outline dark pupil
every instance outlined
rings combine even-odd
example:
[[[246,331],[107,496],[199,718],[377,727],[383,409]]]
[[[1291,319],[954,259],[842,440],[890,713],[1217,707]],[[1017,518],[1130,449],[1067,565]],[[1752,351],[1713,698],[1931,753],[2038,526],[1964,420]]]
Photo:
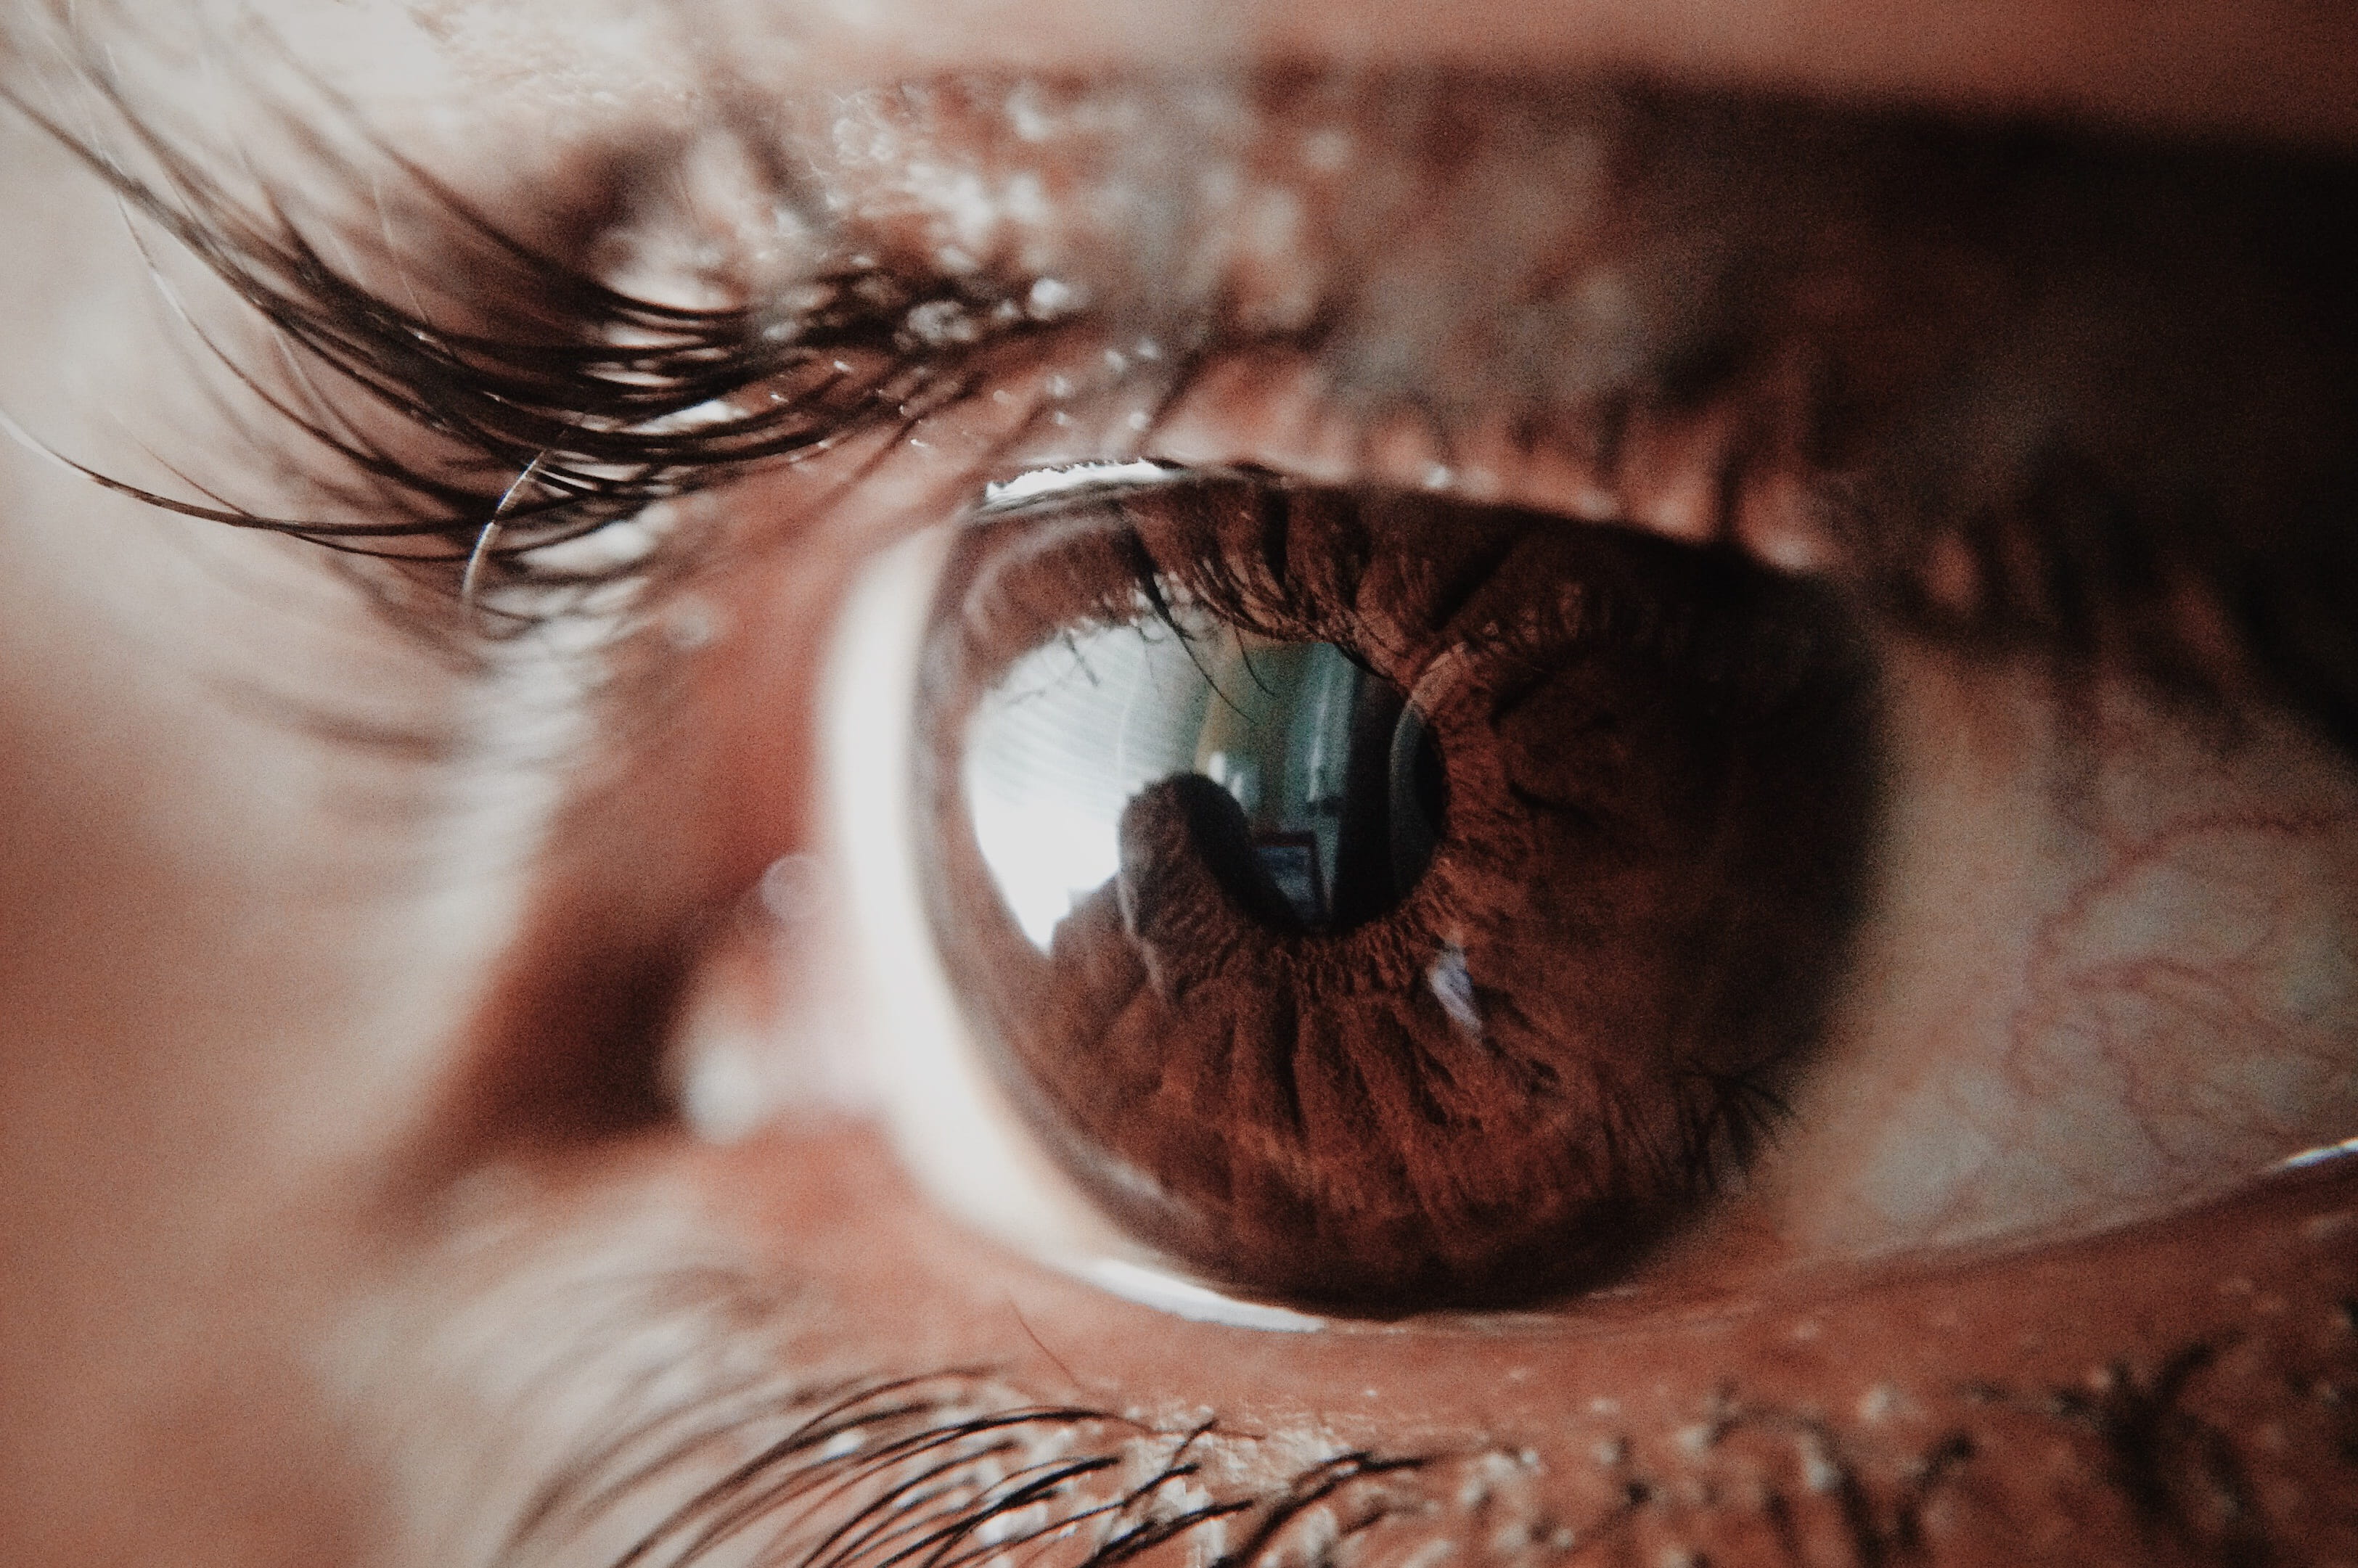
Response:
[[[1236,657],[1230,668],[1212,671],[1217,693],[1206,709],[1197,771],[1216,790],[1193,789],[1195,840],[1217,878],[1239,905],[1280,928],[1346,931],[1388,913],[1415,886],[1429,863],[1443,816],[1443,774],[1431,735],[1398,688],[1354,664],[1341,647],[1324,643],[1275,645]]]

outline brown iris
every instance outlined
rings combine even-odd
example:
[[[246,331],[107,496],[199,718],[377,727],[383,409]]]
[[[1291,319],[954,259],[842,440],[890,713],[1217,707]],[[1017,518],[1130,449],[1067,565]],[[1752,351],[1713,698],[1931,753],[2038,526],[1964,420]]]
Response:
[[[1824,595],[1733,557],[1528,513],[1395,493],[1309,489],[1247,473],[1075,497],[978,522],[961,538],[931,620],[920,706],[920,811],[932,914],[951,975],[1015,1099],[1076,1179],[1140,1238],[1242,1292],[1379,1312],[1510,1303],[1595,1281],[1740,1165],[1817,1033],[1854,915],[1871,805],[1871,701],[1863,656]]]

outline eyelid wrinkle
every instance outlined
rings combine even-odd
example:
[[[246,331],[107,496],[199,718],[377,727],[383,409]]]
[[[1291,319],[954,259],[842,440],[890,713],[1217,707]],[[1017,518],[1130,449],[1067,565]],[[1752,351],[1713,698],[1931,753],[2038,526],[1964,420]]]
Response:
[[[784,267],[723,269],[724,301],[680,304],[608,282],[591,258],[527,243],[341,110],[308,128],[287,104],[292,156],[276,186],[248,196],[211,172],[223,149],[145,117],[93,54],[82,84],[124,145],[113,148],[0,88],[223,281],[354,406],[318,415],[278,402],[322,507],[308,517],[180,499],[92,473],[157,506],[380,557],[447,597],[519,475],[531,474],[481,557],[483,598],[516,627],[612,571],[549,549],[770,462],[795,461],[875,434],[888,449],[940,414],[1022,387],[1032,412],[999,446],[1144,392],[1148,422],[1111,443],[1137,452],[1224,363],[1301,361],[1368,457],[1401,422],[1430,432],[1444,469],[1498,431],[1514,452],[1567,452],[1616,487],[1626,455],[1651,426],[1720,409],[1716,530],[1734,528],[1750,482],[1799,475],[1841,573],[1890,614],[1963,637],[2033,637],[2067,657],[2122,659],[2183,688],[2233,687],[2239,669],[2358,743],[2358,665],[2337,609],[2358,562],[2348,507],[2358,484],[2358,319],[2347,283],[2358,260],[2329,224],[2358,183],[2348,163],[2132,144],[1617,86],[1415,72],[1361,78],[1296,70],[1104,84],[973,77],[777,105],[714,133],[743,149],[744,183],[783,213],[829,212]],[[699,223],[662,194],[692,146],[649,164],[610,145],[583,151],[583,185],[620,191],[605,233]],[[331,214],[381,204],[392,189],[418,254],[338,267],[355,242]],[[998,216],[964,247],[949,200],[966,177],[1045,214]],[[832,114],[875,132],[878,150],[844,154]]]
[[[75,132],[3,81],[0,99],[71,151],[126,204],[226,285],[297,357],[302,385],[283,394],[207,337],[203,344],[295,438],[330,460],[301,466],[323,513],[297,516],[166,494],[40,448],[92,481],[166,511],[433,568],[449,585],[582,580],[576,564],[535,570],[550,547],[584,536],[760,464],[819,454],[863,429],[896,427],[903,436],[964,389],[965,362],[1039,331],[1043,319],[1011,306],[1023,291],[889,266],[822,243],[792,287],[718,306],[684,307],[611,287],[580,263],[529,243],[359,123],[336,125],[354,146],[341,146],[287,112],[288,143],[308,154],[256,195],[241,196],[208,168],[222,152],[183,128],[149,123],[113,74],[85,61],[81,82],[124,139],[120,148]],[[402,188],[413,255],[370,254],[396,284],[384,288],[330,258],[354,251],[326,210],[385,198],[388,173]],[[989,320],[989,330],[951,346],[909,330],[944,305]],[[344,193],[309,207],[291,193],[308,183]]]

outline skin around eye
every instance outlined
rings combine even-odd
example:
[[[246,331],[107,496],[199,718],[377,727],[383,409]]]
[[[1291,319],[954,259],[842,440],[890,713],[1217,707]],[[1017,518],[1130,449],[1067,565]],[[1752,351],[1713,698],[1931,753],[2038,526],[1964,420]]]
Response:
[[[1624,1297],[1622,1321],[1361,1325],[1325,1334],[1189,1324],[1041,1271],[942,1221],[861,1139],[788,1130],[704,1148],[670,1126],[588,1138],[562,1119],[546,1077],[596,1074],[590,1038],[636,1041],[727,895],[687,870],[728,835],[784,835],[800,779],[799,664],[742,661],[733,703],[680,706],[666,762],[743,742],[735,767],[660,769],[636,800],[592,802],[566,817],[550,857],[512,891],[512,839],[460,846],[459,879],[498,880],[542,916],[384,902],[410,866],[372,867],[325,910],[315,872],[352,849],[350,814],[314,794],[319,759],[287,727],[222,708],[221,684],[157,677],[228,647],[342,684],[346,648],[259,638],[251,600],[203,572],[161,581],[94,570],[91,498],[70,482],[11,482],[9,847],[37,873],[11,878],[7,1453],[0,1459],[0,1558],[259,1564],[741,1561],[759,1552],[763,1509],[800,1486],[797,1530],[769,1555],[878,1562],[918,1541],[965,1562],[2342,1562],[2356,1539],[2352,1185],[2275,1184],[2130,1234],[1898,1281],[1844,1278],[1720,1311]],[[2142,695],[2106,704],[2101,727],[2055,705],[2034,667],[1982,697],[1989,670],[1931,651],[1889,662],[1903,719],[1891,749],[1903,764],[1946,758],[1948,789],[1914,793],[1892,839],[1916,846],[1906,907],[1878,906],[1865,1005],[1838,1028],[1791,1125],[1826,1130],[1761,1173],[1788,1200],[1777,1223],[1796,1237],[1843,1234],[1860,1217],[1905,1249],[1957,1218],[2006,1229],[2053,1210],[2026,1185],[1978,1183],[1959,1205],[1956,1172],[2063,1170],[2100,1217],[2139,1210],[2151,1168],[2089,1128],[2166,1128],[2193,1066],[2291,1084],[2286,1114],[2223,1138],[2234,1119],[2196,1110],[2169,1148],[2215,1183],[2342,1114],[2347,1011],[2335,1000],[2347,858],[2336,859],[2339,762],[2273,719],[2223,796],[2202,727],[2156,714]],[[86,229],[46,231],[63,191],[27,156],[0,159],[44,265],[12,274],[11,406],[60,409],[77,400],[59,368],[103,366],[101,388],[154,388],[189,344],[136,330],[147,280],[103,200]],[[2097,866],[2050,879],[2032,849],[2057,827],[2039,771],[2044,731],[2100,730],[2106,777],[2138,780],[2098,897],[2073,899]],[[1996,1070],[1969,1093],[1920,1091],[1944,1066],[2011,1037],[2016,970],[1988,935],[2011,915],[2079,1004],[2019,1015],[2076,1026],[2038,1037],[2115,1047]],[[530,81],[517,28],[475,28],[510,135],[454,116],[455,158],[480,169],[526,162],[561,114],[601,96],[568,77],[560,107]],[[456,1042],[543,1047],[514,1100],[535,1146],[488,1148],[435,1089]],[[800,637],[814,570],[806,557],[732,575],[727,616],[681,619],[682,643]],[[484,1009],[480,968],[492,963],[579,1007]],[[916,1479],[887,1494],[864,1466],[878,1448],[912,1454]],[[1036,16],[990,29],[1000,47],[1038,64]],[[406,6],[432,22],[499,22],[503,6]],[[124,293],[92,293],[97,257],[131,264]],[[560,50],[579,35],[575,9],[529,41]],[[2187,787],[2156,795],[2156,757],[2177,758]],[[440,1173],[422,1200],[413,1156],[429,1143]],[[1137,1494],[1120,1516],[1083,1511],[1097,1498]],[[865,1419],[896,1396],[898,1428]]]
[[[1730,557],[1513,511],[1244,477],[1172,483],[991,519],[963,533],[943,578],[917,708],[919,845],[943,957],[1012,1094],[1074,1175],[1141,1238],[1241,1291],[1379,1311],[1508,1302],[1595,1280],[1743,1162],[1818,1024],[1857,907],[1874,752],[1865,664],[1828,599]],[[1009,907],[1009,881],[1095,838],[1112,874],[1070,887],[1068,914],[1033,908],[1028,934]]]

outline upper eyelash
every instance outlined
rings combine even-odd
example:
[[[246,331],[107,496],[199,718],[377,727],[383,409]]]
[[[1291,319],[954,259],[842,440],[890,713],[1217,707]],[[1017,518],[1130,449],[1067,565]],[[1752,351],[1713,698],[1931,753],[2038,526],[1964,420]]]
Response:
[[[228,367],[340,472],[290,470],[326,503],[320,515],[290,517],[165,495],[76,464],[89,477],[161,508],[394,560],[447,600],[453,587],[583,587],[645,568],[567,559],[547,548],[726,481],[752,464],[826,449],[858,436],[899,434],[1028,362],[1083,317],[1044,322],[1024,307],[1032,279],[879,263],[849,249],[814,262],[792,312],[772,317],[759,302],[692,309],[633,296],[504,230],[347,116],[341,128],[440,214],[435,282],[472,307],[515,305],[502,330],[456,333],[338,269],[276,201],[241,200],[144,120],[97,50],[76,64],[156,176],[145,178],[0,82],[0,95],[58,137],[270,322],[294,354],[436,450],[421,461],[373,437],[340,397],[274,398],[256,374]],[[1724,242],[1759,223],[1758,274],[1732,274],[1695,312],[1721,317],[1708,343],[1654,342],[1579,420],[1524,407],[1526,445],[1550,429],[1611,466],[1633,408],[1732,400],[1753,426],[1795,429],[1821,480],[1819,500],[1853,588],[1905,625],[2039,648],[2066,670],[2112,659],[2206,701],[2249,682],[2178,619],[2181,589],[2207,593],[2257,679],[2358,749],[2358,666],[2342,626],[2342,587],[2358,569],[2358,535],[2346,527],[2351,474],[2287,439],[2245,450],[2199,398],[2180,411],[2182,474],[2163,481],[2119,470],[2089,435],[2125,390],[2133,414],[2172,406],[2067,361],[2027,398],[2039,438],[1987,472],[1945,455],[1976,432],[1943,429],[1937,387],[1906,417],[1843,402],[1842,373],[1877,342],[1871,311],[1856,342],[1832,328],[1819,384],[1791,399],[1760,376],[1808,314],[1777,291],[1806,225],[1771,205],[1734,217]],[[2093,198],[2057,257],[1996,235],[1978,257],[2019,284],[2062,280],[2058,297],[2116,333],[2217,293],[2211,269],[2290,237],[2332,251],[2312,217],[2350,188],[2351,169],[2316,161],[2278,176],[2247,157],[2040,143],[2032,157],[2005,135],[1897,121],[1880,127],[1902,151],[1884,160],[1866,127],[1791,106],[1695,104],[1629,91],[1633,167],[1679,168],[1678,149],[1757,157],[1793,135],[1824,139],[1870,180],[1957,161],[1971,206],[2025,169],[2017,205],[2082,189]],[[2254,286],[2268,300],[2275,367],[2295,343],[2327,373],[2283,418],[2312,438],[2347,429],[2347,280],[2305,252]],[[1363,280],[1345,265],[1325,282],[1311,330],[1271,336],[1210,310],[1185,352],[1123,384],[1152,380],[1156,402],[1135,452],[1218,358],[1260,345],[1319,357],[1337,332],[1347,351]],[[2197,331],[2188,360],[2164,365],[2179,383],[2214,381],[2248,403],[2283,382],[2199,356],[2214,346]],[[290,109],[281,113],[293,145],[349,189],[368,188],[356,158]],[[2117,320],[2096,285],[2128,254],[2159,266],[2161,307],[2132,292]],[[2168,208],[2193,244],[2182,266],[2153,245],[2136,201],[2183,179]],[[1892,232],[1859,243],[1908,244],[1952,219],[1892,196]],[[1451,419],[1404,386],[1364,412],[1412,414],[1449,446]],[[1929,589],[1944,549],[1979,587],[1963,608]],[[500,600],[490,629],[564,608],[561,597]],[[798,192],[753,133],[752,166],[790,207]],[[960,332],[925,332],[916,313],[937,306],[957,316]],[[1449,82],[1419,79],[1407,94],[1446,103]],[[1840,184],[1794,190],[1804,218]],[[1746,460],[1737,452],[1721,477],[1725,514]],[[763,386],[777,396],[719,411],[730,395]],[[1858,444],[1877,420],[1900,434]],[[1631,217],[1657,198],[1639,180]]]
[[[1042,321],[1016,306],[1022,286],[901,273],[862,255],[820,265],[800,282],[792,313],[773,314],[759,300],[707,309],[666,305],[609,286],[579,266],[523,242],[379,139],[366,145],[438,212],[434,276],[464,280],[467,302],[530,301],[517,331],[451,331],[438,325],[414,294],[406,303],[370,288],[333,264],[278,200],[242,200],[141,118],[110,76],[90,80],[158,172],[145,178],[0,83],[0,95],[102,177],[124,201],[195,257],[276,331],[299,387],[282,392],[200,331],[200,343],[288,430],[333,460],[330,473],[290,462],[309,488],[351,519],[262,514],[217,498],[195,502],[129,482],[60,452],[43,450],[95,482],[169,513],[305,539],[341,552],[391,560],[515,582],[579,585],[608,579],[617,568],[563,561],[548,550],[765,462],[806,457],[872,429],[907,431],[972,387],[976,362],[1046,334]],[[910,319],[934,304],[949,304],[983,327],[953,341],[913,341]],[[406,456],[368,429],[367,409],[393,416],[400,432],[431,438],[431,460]],[[763,395],[731,407],[728,400],[759,387]],[[313,138],[314,156],[341,159]]]

